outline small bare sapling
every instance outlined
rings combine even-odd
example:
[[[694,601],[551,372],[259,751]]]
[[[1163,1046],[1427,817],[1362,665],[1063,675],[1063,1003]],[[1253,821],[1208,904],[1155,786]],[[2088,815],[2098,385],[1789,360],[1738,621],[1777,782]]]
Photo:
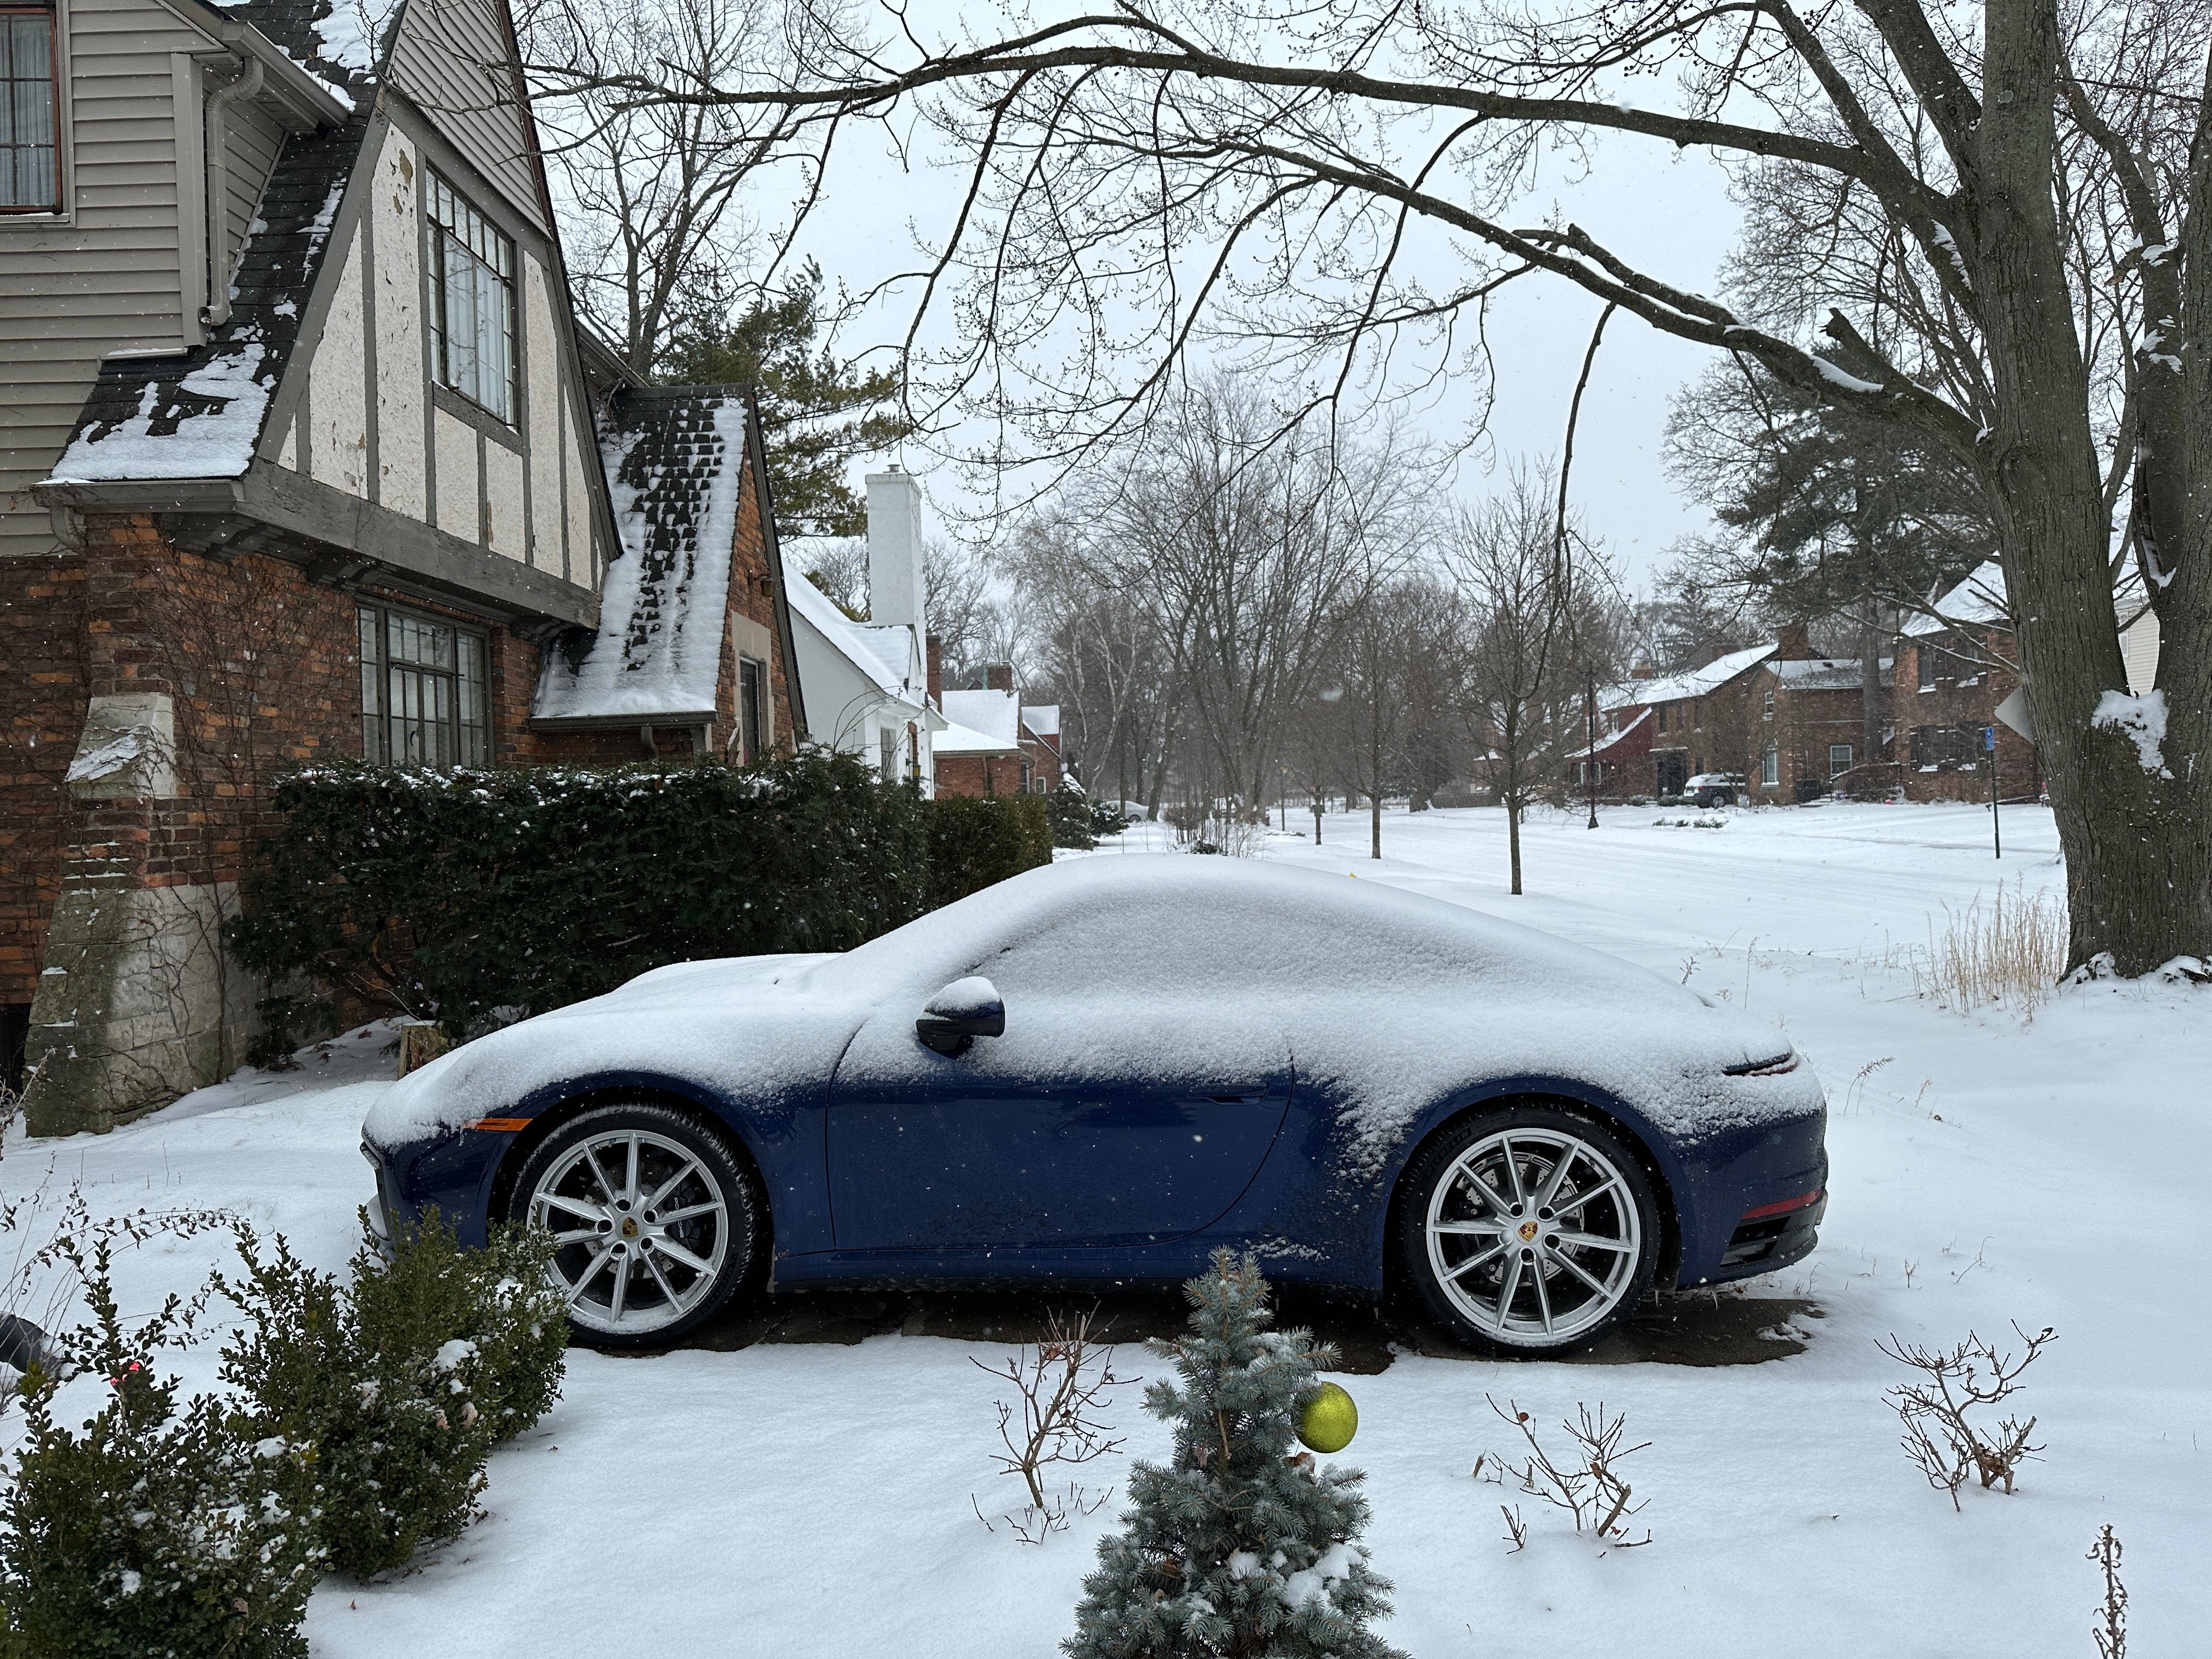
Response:
[[[1486,1454],[1477,1459],[1472,1475],[1502,1484],[1510,1477],[1523,1491],[1570,1513],[1577,1533],[1589,1533],[1610,1547],[1635,1547],[1651,1541],[1648,1529],[1643,1539],[1629,1539],[1626,1522],[1646,1505],[1632,1501],[1632,1488],[1622,1477],[1618,1465],[1650,1443],[1625,1445],[1625,1416],[1578,1403],[1576,1418],[1562,1423],[1575,1448],[1572,1455],[1555,1458],[1540,1444],[1530,1416],[1510,1400],[1504,1407],[1486,1396],[1494,1413],[1522,1437],[1527,1454],[1518,1462]],[[1525,1547],[1527,1528],[1517,1510],[1503,1505],[1513,1550]]]
[[[1986,1414],[2019,1391],[2022,1375],[2056,1336],[2051,1327],[2030,1336],[2015,1323],[2014,1328],[2024,1347],[2019,1354],[2002,1353],[1971,1331],[1966,1340],[1949,1349],[1931,1349],[1894,1337],[1877,1345],[1882,1352],[1920,1373],[1919,1380],[1894,1386],[1885,1393],[1904,1424],[1903,1447],[1935,1489],[1947,1492],[1958,1509],[1960,1491],[1971,1474],[1985,1490],[1997,1485],[2012,1493],[2020,1465],[2044,1449],[2029,1442],[2036,1419],[2003,1416],[1991,1428],[1984,1424]]]
[[[2104,1525],[2086,1558],[2100,1566],[2104,1583],[2104,1593],[2093,1632],[2100,1659],[2126,1659],[2125,1610],[2129,1595],[2118,1575],[2123,1549],[2109,1523]]]
[[[1093,1494],[1072,1483],[1064,1497],[1047,1493],[1045,1471],[1054,1465],[1080,1465],[1112,1453],[1123,1443],[1101,1416],[1114,1390],[1133,1381],[1114,1373],[1111,1346],[1097,1344],[1091,1338],[1091,1313],[1072,1321],[1051,1315],[1047,1334],[1025,1351],[994,1364],[972,1360],[980,1369],[1013,1385],[1018,1401],[994,1401],[1004,1452],[992,1455],[1002,1474],[1020,1475],[1026,1487],[1028,1502],[1022,1513],[1004,1517],[1024,1542],[1041,1542],[1047,1533],[1063,1528],[1073,1515],[1091,1513],[1105,1502],[1111,1491]]]

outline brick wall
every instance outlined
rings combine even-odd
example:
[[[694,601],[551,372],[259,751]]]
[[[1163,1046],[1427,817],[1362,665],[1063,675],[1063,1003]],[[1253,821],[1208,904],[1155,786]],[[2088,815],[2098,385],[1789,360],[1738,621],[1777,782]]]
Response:
[[[28,1006],[40,968],[47,923],[58,888],[59,846],[66,799],[63,781],[83,723],[87,693],[82,658],[84,562],[74,555],[0,561],[0,1008]]]

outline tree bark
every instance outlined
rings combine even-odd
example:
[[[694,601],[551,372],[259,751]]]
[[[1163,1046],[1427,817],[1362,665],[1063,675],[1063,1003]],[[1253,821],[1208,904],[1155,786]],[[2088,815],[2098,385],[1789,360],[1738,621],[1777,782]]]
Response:
[[[2212,766],[2198,763],[2204,752],[2203,619],[2163,649],[2160,678],[2189,688],[2194,705],[2169,711],[2161,778],[2125,732],[2094,723],[2105,693],[2127,687],[2106,553],[2110,533],[2088,411],[2087,372],[2076,335],[2051,187],[2058,53],[2057,17],[2052,0],[1990,0],[1984,116],[1977,137],[1979,179],[1970,184],[1996,414],[1980,453],[1990,482],[2030,715],[2066,861],[2072,964],[2108,951],[2120,974],[2141,975],[2177,955],[2203,953],[2212,939]],[[2201,565],[2212,549],[2189,548],[2190,563]]]

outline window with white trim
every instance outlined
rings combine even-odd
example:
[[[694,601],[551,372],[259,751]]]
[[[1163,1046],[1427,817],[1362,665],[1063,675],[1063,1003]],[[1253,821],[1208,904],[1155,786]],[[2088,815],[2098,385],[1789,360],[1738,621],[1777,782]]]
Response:
[[[439,382],[511,425],[516,417],[516,312],[514,243],[435,173],[428,174],[427,198],[429,216],[434,357]]]
[[[59,118],[56,11],[52,5],[32,7],[0,6],[0,213],[52,213],[60,211]]]
[[[765,759],[769,745],[769,705],[766,665],[752,658],[740,657],[738,665],[738,735],[741,764],[755,764]]]
[[[1770,747],[1762,757],[1760,781],[1762,786],[1771,787],[1778,786],[1779,778],[1779,762],[1778,750]]]
[[[443,621],[366,604],[358,611],[364,759],[372,762],[444,770],[489,764],[486,642],[482,635]]]
[[[1852,769],[1853,746],[1847,744],[1829,745],[1829,772],[1832,779]]]

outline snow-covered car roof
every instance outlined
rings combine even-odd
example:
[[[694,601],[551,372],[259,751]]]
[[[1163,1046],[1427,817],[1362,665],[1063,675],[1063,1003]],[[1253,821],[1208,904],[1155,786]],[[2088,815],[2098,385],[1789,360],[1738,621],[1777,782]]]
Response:
[[[842,1053],[866,1059],[873,1076],[937,1063],[914,1038],[913,1018],[951,980],[981,973],[1000,986],[1012,1031],[1032,997],[1077,998],[1091,1011],[1079,1041],[1030,1065],[1075,1081],[1133,1074],[1203,1052],[1224,1075],[1266,1075],[1293,1061],[1301,1088],[1316,1085],[1341,1102],[1352,1174],[1379,1169],[1425,1109],[1461,1090],[1503,1079],[1576,1079],[1620,1099],[1678,1138],[1817,1109],[1817,1081],[1725,1078],[1721,1068],[1789,1050],[1782,1033],[1628,963],[1515,923],[1380,884],[1248,860],[1162,855],[1072,860],[1011,878],[842,955],[684,963],[647,973],[613,993],[489,1034],[411,1075],[382,1100],[364,1127],[372,1141],[397,1146],[519,1105],[578,1079],[619,1075],[685,1078],[729,1099],[818,1097]],[[985,1042],[969,1061],[985,1075],[1016,1045]]]

